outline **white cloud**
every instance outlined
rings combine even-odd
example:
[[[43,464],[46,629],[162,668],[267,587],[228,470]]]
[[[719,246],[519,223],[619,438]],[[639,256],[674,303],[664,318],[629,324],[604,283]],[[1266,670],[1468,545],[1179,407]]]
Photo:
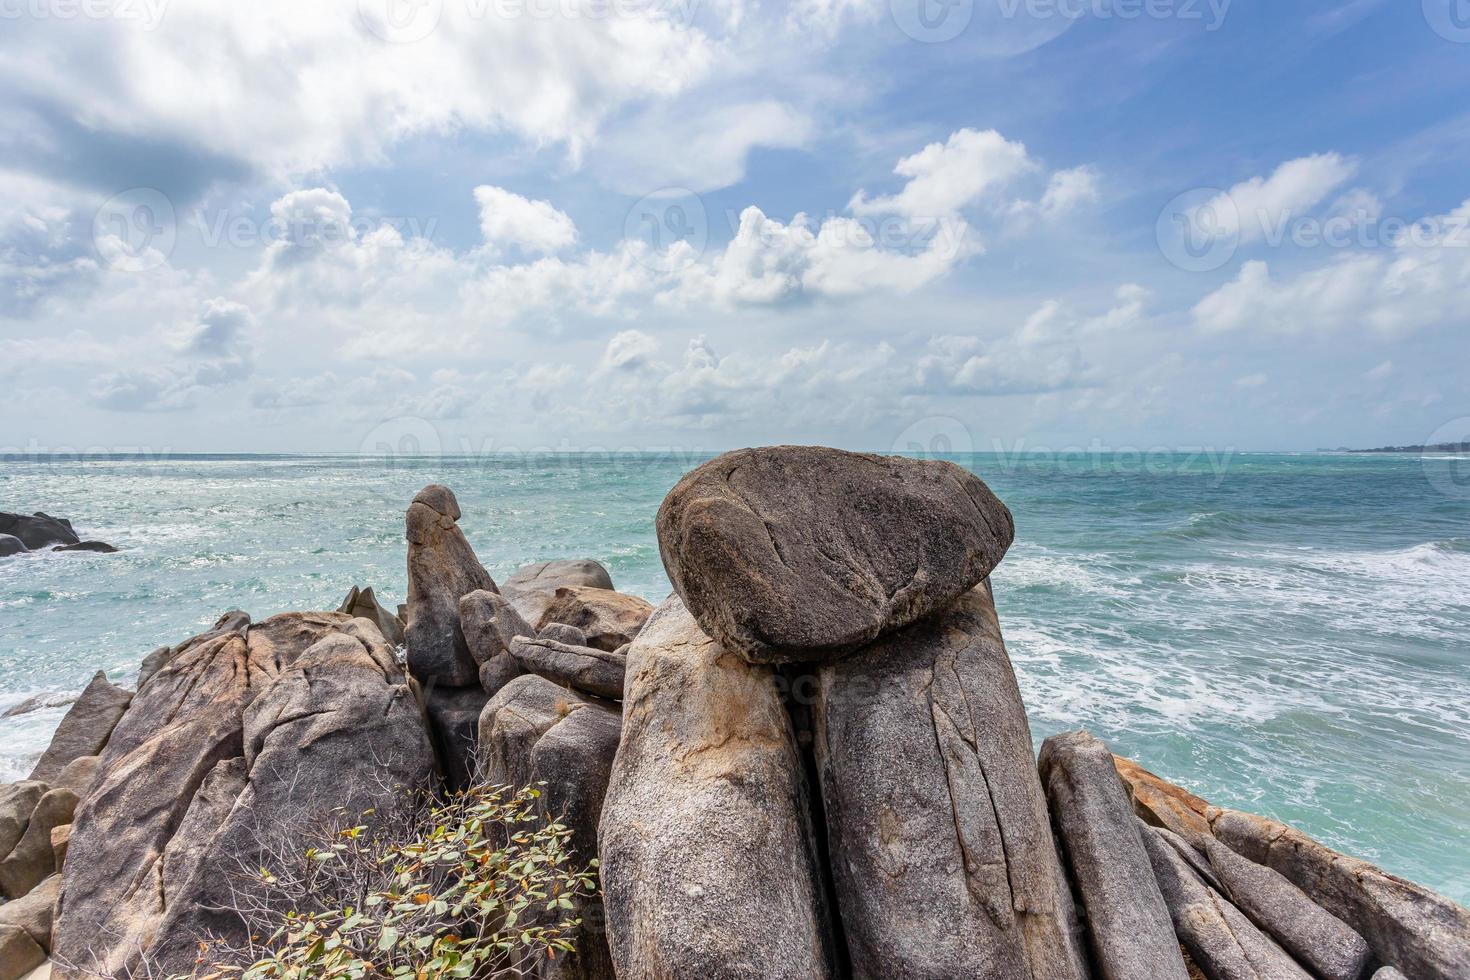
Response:
[[[955,213],[978,202],[1036,167],[1023,144],[1007,140],[994,130],[978,131],[966,128],[954,132],[945,143],[931,143],[917,153],[901,159],[894,169],[895,174],[909,178],[904,187],[894,196],[870,198],[861,190],[849,202],[849,209],[856,215],[896,214],[913,218],[932,220]]]
[[[570,217],[546,201],[530,199],[495,186],[482,185],[475,188],[474,197],[480,209],[480,227],[486,244],[494,248],[517,247],[528,253],[549,254],[570,246],[576,242],[577,234],[575,225]]]
[[[1236,378],[1233,383],[1236,387],[1248,389],[1253,388],[1258,388],[1264,386],[1269,380],[1268,376],[1264,373],[1258,372]]]
[[[176,363],[154,363],[107,372],[95,378],[90,389],[92,400],[102,407],[119,411],[175,411],[194,407],[201,396],[213,390],[230,386],[247,378],[253,370],[253,353],[246,334],[253,321],[249,308],[222,298],[214,298],[205,302],[196,320],[177,332],[179,356]]]
[[[1259,176],[1238,184],[1209,202],[1202,211],[1196,212],[1196,222],[1213,221],[1218,226],[1202,229],[1212,234],[1231,235],[1238,233],[1241,241],[1247,243],[1279,236],[1289,221],[1303,216],[1351,178],[1357,169],[1357,163],[1336,153],[1325,153],[1289,161],[1280,165],[1269,178]],[[1205,220],[1204,213],[1213,216]]]
[[[1052,175],[1039,205],[1042,216],[1052,221],[1067,216],[1087,204],[1095,203],[1099,197],[1099,172],[1088,164],[1073,169],[1058,171]]]

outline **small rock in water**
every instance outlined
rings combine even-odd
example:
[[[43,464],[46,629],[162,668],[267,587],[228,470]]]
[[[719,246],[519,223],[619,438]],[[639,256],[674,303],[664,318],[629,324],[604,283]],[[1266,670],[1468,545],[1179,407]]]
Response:
[[[87,552],[107,554],[117,553],[118,549],[110,544],[100,541],[91,540],[70,544],[54,546],[51,550],[55,552]]]
[[[978,584],[999,562],[1015,537],[1011,513],[979,478],[952,463],[851,453],[822,447],[779,446],[726,453],[687,474],[666,497],[657,516],[657,531],[662,559],[675,588],[705,632],[754,662],[814,661],[850,651],[945,606]]]
[[[57,544],[64,545],[77,544],[79,539],[68,520],[54,518],[42,512],[37,512],[30,516],[0,511],[0,533],[16,537],[29,549],[33,550]]]
[[[0,557],[5,557],[28,552],[29,550],[21,540],[13,535],[9,534],[0,534]]]
[[[23,701],[0,714],[0,718],[8,718],[50,708],[63,707],[77,701],[77,694],[57,692],[34,696]]]

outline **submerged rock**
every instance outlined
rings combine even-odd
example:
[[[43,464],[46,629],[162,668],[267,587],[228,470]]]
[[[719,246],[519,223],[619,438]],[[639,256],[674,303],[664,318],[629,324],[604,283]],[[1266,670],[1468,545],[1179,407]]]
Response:
[[[1023,707],[986,584],[967,593],[947,611],[887,637],[818,671],[814,745],[826,818],[831,866],[854,976],[880,979],[894,977],[1085,977],[1074,911],[1054,844]]]
[[[29,516],[15,513],[0,512],[0,534],[12,536],[20,540],[27,549],[34,550],[54,545],[64,545],[77,544],[79,540],[69,520],[54,518],[42,512],[37,512]]]
[[[519,568],[501,584],[501,592],[512,602],[523,619],[532,624],[540,623],[557,590],[562,587],[583,586],[609,590],[614,590],[613,582],[605,567],[592,559],[571,559],[540,562]]]
[[[804,812],[803,768],[770,668],[750,665],[705,635],[677,597],[671,597],[655,612],[631,647],[622,733],[601,818],[599,837],[609,942],[619,978],[635,980],[658,978],[825,978],[833,975],[833,950],[822,899],[818,851]]]
[[[1084,731],[1051,736],[1043,744],[1039,757],[1039,771],[1063,854],[1086,912],[1086,927],[1102,980],[1135,980],[1146,976],[1162,980],[1187,980],[1187,972],[1168,910],[1160,892],[1137,823],[1106,745]]]
[[[589,647],[574,646],[543,638],[530,639],[522,637],[513,642],[511,653],[524,670],[555,682],[595,696],[613,700],[622,700],[626,667],[626,656]]]
[[[560,821],[571,830],[572,863],[579,867],[598,857],[598,826],[621,729],[621,718],[616,708],[582,697],[538,676],[523,676],[510,681],[486,706],[480,718],[480,752],[485,782],[516,787],[545,783],[538,805],[544,817]],[[614,973],[604,925],[605,914],[599,897],[580,898],[577,913],[583,922],[574,936],[575,952],[542,963],[539,976],[564,980],[613,980]]]
[[[58,545],[51,548],[52,552],[86,552],[106,554],[112,554],[118,551],[116,547],[101,541],[90,540],[64,545]]]
[[[482,566],[456,522],[461,515],[455,496],[446,486],[429,485],[416,496],[407,511],[406,522],[408,546],[408,621],[405,633],[409,669],[420,682],[463,688],[478,682],[478,665],[471,655],[460,624],[459,603],[463,597],[478,590],[499,592],[495,582]]]
[[[666,497],[656,518],[660,552],[673,585],[705,632],[755,662],[813,661],[848,652],[949,604],[984,579],[1001,559],[1015,535],[1011,514],[980,479],[952,463],[858,454],[818,447],[781,446],[728,452],[687,474]]]
[[[538,627],[543,631],[555,623],[577,628],[585,638],[585,645],[612,652],[634,639],[653,611],[653,606],[642,598],[609,590],[587,586],[564,586],[557,589],[546,608]]]
[[[61,721],[49,745],[28,778],[55,784],[67,766],[78,759],[99,754],[132,701],[133,693],[109,683],[104,672],[98,671]]]
[[[0,534],[0,557],[7,557],[28,552],[30,549],[16,536],[9,534]]]

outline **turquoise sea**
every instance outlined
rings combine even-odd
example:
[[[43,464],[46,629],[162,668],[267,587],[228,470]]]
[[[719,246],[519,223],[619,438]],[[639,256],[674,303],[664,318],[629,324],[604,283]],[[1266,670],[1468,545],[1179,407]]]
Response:
[[[955,458],[984,477],[1015,513],[1018,541],[992,579],[1036,737],[1079,726],[1216,803],[1265,813],[1458,899],[1470,903],[1470,494],[1465,459],[1334,455],[977,456]],[[287,609],[334,608],[352,584],[373,585],[388,605],[403,601],[405,582],[402,512],[417,489],[432,481],[453,487],[464,511],[462,525],[486,567],[499,576],[534,559],[589,556],[606,563],[619,587],[657,601],[669,591],[653,533],[653,516],[665,492],[699,457],[552,454],[412,459],[254,456],[0,460],[0,509],[70,516],[80,532],[121,546],[120,555],[43,554],[0,561],[0,711],[42,692],[74,692],[97,668],[126,683],[147,651],[189,636],[235,606],[260,617]],[[0,780],[23,777],[65,709],[51,708],[0,720]]]

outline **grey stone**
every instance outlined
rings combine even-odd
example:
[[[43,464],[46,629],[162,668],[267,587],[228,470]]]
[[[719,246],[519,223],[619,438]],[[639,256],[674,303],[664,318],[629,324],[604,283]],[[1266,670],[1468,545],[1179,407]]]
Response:
[[[71,761],[54,780],[54,786],[70,789],[82,799],[86,796],[95,782],[97,775],[100,771],[101,755],[93,755],[80,757]]]
[[[552,681],[598,697],[619,700],[623,697],[624,681],[627,663],[624,656],[590,647],[574,646],[542,638],[531,639],[522,637],[513,642],[511,653],[525,671],[537,674]]]
[[[657,515],[657,532],[663,563],[676,589],[706,633],[755,662],[815,661],[846,653],[949,604],[983,580],[1001,559],[1015,535],[1011,514],[979,478],[952,463],[850,453],[819,447],[782,446],[729,452],[689,472],[668,494]]]
[[[492,696],[512,680],[524,674],[521,664],[507,651],[480,665],[478,673],[481,688],[488,695]]]
[[[32,771],[29,778],[55,783],[69,764],[80,758],[99,754],[131,702],[133,693],[109,683],[104,672],[98,671],[60,723],[48,747]]]
[[[1393,967],[1384,967],[1373,973],[1372,980],[1408,980],[1404,975]]]
[[[816,845],[805,818],[802,762],[770,668],[750,665],[704,634],[676,596],[656,610],[631,647],[622,734],[599,827],[601,871],[609,941],[619,978],[769,978],[824,978],[834,975],[832,942],[826,926]]]
[[[557,589],[566,586],[586,586],[610,590],[615,589],[612,580],[604,565],[590,559],[571,559],[540,562],[519,568],[501,584],[501,591],[515,606],[521,617],[531,624],[539,624]]]
[[[406,534],[408,542],[408,596],[409,618],[405,632],[409,669],[420,682],[463,688],[478,682],[478,665],[471,655],[460,624],[459,605],[461,598],[477,590],[499,592],[495,582],[480,564],[457,522],[461,512],[450,489],[432,484],[415,497],[406,514]]]
[[[55,552],[85,552],[105,554],[115,554],[119,549],[105,542],[92,540],[69,544],[52,546],[51,550]]]
[[[5,512],[0,512],[0,533],[18,538],[27,549],[34,550],[53,545],[76,544],[79,540],[69,520],[54,518],[42,512],[37,512],[30,516]]]
[[[29,550],[19,538],[10,534],[0,534],[0,557],[7,557],[28,552]]]
[[[1310,975],[1231,903],[1205,884],[1159,832],[1140,821],[1143,842],[1150,858],[1159,886],[1174,922],[1177,935],[1193,961],[1210,980],[1310,980]]]
[[[0,893],[12,900],[20,898],[57,870],[50,837],[52,829],[71,822],[78,803],[78,795],[66,789],[50,789],[40,798],[30,816],[21,839],[4,859],[0,861]]]
[[[1393,966],[1416,980],[1463,980],[1470,975],[1470,911],[1427,889],[1390,874],[1362,860],[1338,853],[1295,829],[1269,819],[1236,811],[1218,811],[1211,822],[1216,837],[1246,858],[1278,871],[1314,901],[1364,937],[1380,962]]]
[[[567,645],[581,647],[587,646],[587,636],[582,630],[564,623],[551,623],[533,634],[525,634],[536,638],[550,640]]]
[[[584,865],[597,857],[598,825],[621,730],[621,716],[613,707],[581,697],[538,676],[522,676],[511,681],[486,705],[480,719],[480,751],[486,783],[521,787],[545,782],[538,804],[544,817],[558,820],[570,829],[574,865]],[[602,902],[596,897],[585,897],[576,911],[583,922],[574,937],[575,953],[542,963],[540,975],[568,980],[612,980],[614,973],[606,938]]]
[[[472,657],[477,664],[484,665],[499,656],[508,653],[512,642],[516,636],[536,636],[536,630],[522,618],[507,598],[495,592],[480,590],[468,594],[459,600],[459,614],[462,631]]]
[[[0,928],[11,926],[21,927],[43,950],[50,950],[54,906],[60,893],[62,880],[60,874],[52,874],[38,884],[24,896],[0,906]]]
[[[557,589],[538,624],[538,630],[545,630],[554,622],[576,627],[585,637],[586,645],[611,652],[634,639],[653,611],[653,606],[642,598],[604,589],[585,586],[564,586]]]
[[[276,615],[257,623],[250,624],[245,632],[253,659],[269,664],[278,672],[292,666],[304,652],[321,640],[345,629],[354,617],[340,612],[288,612]]]
[[[826,817],[831,868],[855,977],[1084,977],[1082,941],[1050,828],[1025,713],[986,585],[965,594],[943,613],[888,636],[818,671],[814,747]]]
[[[43,782],[28,780],[10,784],[0,785],[0,859],[8,855],[21,840],[32,813],[49,787]]]
[[[367,619],[375,625],[386,640],[395,647],[403,645],[405,641],[403,624],[396,615],[390,612],[379,603],[371,587],[363,589],[353,586],[337,611],[355,618]]]
[[[0,980],[18,980],[47,961],[46,953],[20,926],[8,926],[0,925]]]
[[[435,752],[447,787],[451,791],[463,789],[475,782],[479,717],[490,695],[478,683],[471,687],[459,688],[431,686],[426,689],[426,711]]]
[[[1050,805],[1051,818],[1086,917],[1094,962],[1105,980],[1135,980],[1145,977],[1167,980],[1187,980],[1187,972],[1168,910],[1160,892],[1130,804],[1106,745],[1085,731],[1052,736],[1044,742],[1039,755],[1039,774]]]
[[[1301,890],[1276,871],[1245,858],[1212,837],[1202,837],[1199,844],[1226,896],[1259,927],[1271,935],[1298,961],[1324,980],[1360,980],[1371,959],[1371,951],[1363,938],[1335,916],[1318,906]]]

